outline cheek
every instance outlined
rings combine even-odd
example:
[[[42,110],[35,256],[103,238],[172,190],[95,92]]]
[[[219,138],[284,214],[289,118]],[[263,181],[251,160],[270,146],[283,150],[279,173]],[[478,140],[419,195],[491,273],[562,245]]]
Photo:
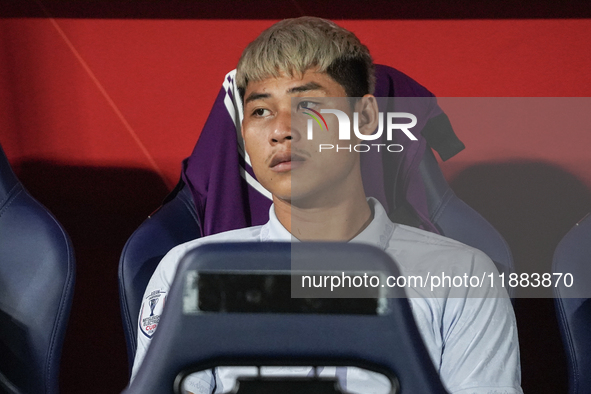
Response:
[[[257,133],[253,132],[250,128],[244,128],[244,125],[242,135],[244,142],[245,149],[246,149],[249,155],[251,155],[250,151],[255,151],[257,147],[260,143],[257,138],[258,138]]]
[[[251,166],[257,175],[260,176],[260,172],[264,167],[264,160],[265,156],[264,147],[262,141],[252,138],[245,133],[245,148],[246,152],[250,158]]]
[[[248,138],[246,139],[245,140],[245,149],[251,160],[253,162],[257,161],[259,156],[257,149],[257,144],[252,141],[253,140]]]

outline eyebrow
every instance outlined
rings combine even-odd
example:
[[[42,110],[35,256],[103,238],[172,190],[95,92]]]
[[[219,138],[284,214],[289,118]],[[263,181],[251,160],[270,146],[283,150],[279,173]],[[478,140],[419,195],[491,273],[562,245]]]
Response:
[[[319,84],[315,82],[310,82],[301,86],[297,86],[287,90],[287,93],[290,94],[306,92],[314,90],[322,90],[325,88]],[[253,92],[246,98],[244,103],[245,105],[252,101],[269,98],[272,96],[268,93],[261,93]]]
[[[244,104],[248,104],[249,102],[257,100],[271,97],[271,95],[267,93],[259,93],[253,92],[247,97]]]
[[[310,82],[308,83],[300,86],[294,87],[288,90],[287,93],[291,94],[294,93],[298,93],[305,92],[313,90],[321,90],[325,88],[315,82]]]

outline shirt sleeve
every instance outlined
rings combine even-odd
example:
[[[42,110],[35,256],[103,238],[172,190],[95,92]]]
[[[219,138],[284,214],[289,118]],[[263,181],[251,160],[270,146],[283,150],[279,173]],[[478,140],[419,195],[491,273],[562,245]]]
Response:
[[[144,293],[138,318],[137,345],[130,382],[133,382],[149,347],[153,336],[156,330],[168,296],[169,291],[177,269],[180,259],[186,251],[188,247],[184,244],[174,248],[166,254],[157,267],[150,280]]]
[[[441,333],[443,346],[440,368],[440,375],[449,392],[457,394],[487,394],[491,393],[522,394],[520,384],[521,378],[519,349],[516,322],[511,302],[504,288],[500,287],[500,282],[491,282],[488,275],[492,272],[499,275],[493,262],[483,252],[475,251],[473,257],[472,272],[468,273],[471,277],[485,278],[485,282],[481,286],[469,286],[451,290],[444,307],[442,319]]]

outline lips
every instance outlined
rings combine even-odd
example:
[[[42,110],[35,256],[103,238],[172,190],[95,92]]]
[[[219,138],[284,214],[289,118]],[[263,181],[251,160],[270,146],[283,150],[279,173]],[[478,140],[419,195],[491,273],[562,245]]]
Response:
[[[272,170],[278,172],[282,172],[289,171],[302,165],[306,158],[296,153],[292,153],[291,151],[284,151],[286,152],[281,152],[274,155],[271,161],[270,166]]]

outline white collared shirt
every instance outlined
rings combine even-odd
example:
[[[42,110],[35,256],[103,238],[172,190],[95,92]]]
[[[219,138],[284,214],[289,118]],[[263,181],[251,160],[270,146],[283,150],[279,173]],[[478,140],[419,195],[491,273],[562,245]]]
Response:
[[[501,288],[460,286],[432,291],[428,288],[406,288],[415,320],[429,354],[442,381],[449,392],[458,394],[521,393],[519,350],[514,312],[505,290]],[[495,265],[483,252],[448,238],[411,227],[392,223],[380,203],[372,197],[368,201],[375,215],[370,224],[350,242],[370,244],[384,250],[398,263],[401,274],[405,276],[420,275],[476,276],[480,277],[497,272]],[[272,205],[269,212],[270,220],[264,225],[230,231],[194,240],[175,247],[162,259],[149,282],[145,292],[139,319],[138,344],[132,374],[133,381],[148,348],[164,303],[153,300],[166,297],[174,278],[179,261],[187,251],[205,243],[218,242],[298,242],[278,220]],[[235,368],[217,368],[215,379],[210,372],[193,381],[195,393],[206,392],[216,385],[216,393],[233,381],[237,373]],[[346,384],[348,390],[366,393],[378,392],[384,383],[381,379],[352,369],[347,371]],[[339,376],[338,372],[326,370],[320,376]],[[476,297],[484,293],[487,297]]]

